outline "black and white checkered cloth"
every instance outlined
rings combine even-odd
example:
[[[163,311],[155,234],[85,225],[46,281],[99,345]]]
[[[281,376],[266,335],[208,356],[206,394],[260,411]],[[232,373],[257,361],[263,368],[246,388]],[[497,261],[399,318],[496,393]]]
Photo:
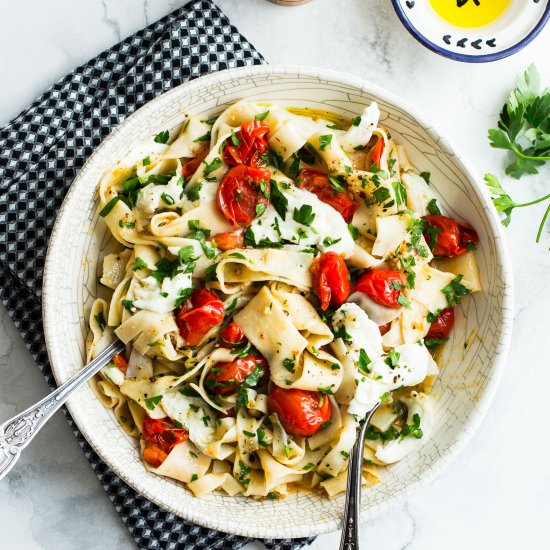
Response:
[[[55,387],[45,347],[41,315],[41,288],[47,242],[58,209],[75,175],[95,149],[114,127],[147,102],[173,87],[214,71],[265,62],[262,57],[210,0],[195,0],[105,51],[58,82],[0,131],[0,296],[50,386]],[[65,409],[69,422],[94,471],[140,548],[149,549],[187,548],[238,549],[249,541],[245,538],[218,532],[191,524],[161,509],[128,486],[102,462],[83,437]],[[262,540],[269,549],[296,549],[310,543],[313,539]]]

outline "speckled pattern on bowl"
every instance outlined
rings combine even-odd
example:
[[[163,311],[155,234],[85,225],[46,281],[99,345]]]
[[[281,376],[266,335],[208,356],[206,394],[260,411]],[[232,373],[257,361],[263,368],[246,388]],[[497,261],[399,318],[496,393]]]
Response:
[[[441,374],[434,388],[435,427],[432,436],[419,451],[383,472],[381,483],[363,492],[362,519],[366,520],[405,500],[415,489],[432,481],[462,448],[476,429],[488,408],[500,378],[512,326],[512,275],[503,240],[501,225],[487,193],[472,169],[425,118],[414,111],[401,100],[382,89],[349,75],[321,69],[289,66],[257,66],[219,72],[185,84],[152,101],[131,116],[103,142],[78,174],[61,208],[52,234],[46,263],[43,299],[46,342],[56,381],[61,384],[83,366],[86,319],[97,290],[98,260],[108,246],[109,236],[104,223],[98,216],[97,183],[103,171],[114,163],[136,144],[177,123],[183,111],[206,116],[220,111],[241,98],[335,111],[349,117],[359,113],[372,100],[378,101],[382,114],[381,121],[401,143],[406,144],[409,156],[419,169],[431,172],[433,188],[440,197],[440,203],[450,215],[467,219],[476,227],[481,239],[478,256],[484,291],[463,301],[452,337],[445,350]],[[86,385],[67,403],[70,413],[93,448],[112,469],[131,486],[157,504],[181,517],[211,528],[251,537],[302,537],[335,530],[339,527],[343,511],[343,496],[330,501],[321,494],[293,495],[283,500],[259,502],[246,498],[215,495],[195,499],[180,483],[145,472],[135,442],[126,436],[112,415]]]

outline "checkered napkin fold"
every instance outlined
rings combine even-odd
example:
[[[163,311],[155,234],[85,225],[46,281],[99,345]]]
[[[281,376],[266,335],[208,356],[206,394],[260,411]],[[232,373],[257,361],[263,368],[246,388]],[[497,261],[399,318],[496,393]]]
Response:
[[[145,103],[176,86],[211,72],[233,67],[264,63],[263,58],[237,30],[214,4],[207,0],[195,0],[105,51],[58,82],[0,131],[0,294],[3,302],[50,386],[55,387],[45,347],[41,314],[41,290],[46,246],[57,211],[75,175],[95,149],[113,128]],[[245,538],[218,532],[186,522],[163,510],[133,490],[103,463],[85,440],[65,409],[65,414],[94,471],[140,548],[149,549],[179,548],[238,549],[249,541]],[[312,539],[262,540],[268,548],[295,549],[309,543]]]

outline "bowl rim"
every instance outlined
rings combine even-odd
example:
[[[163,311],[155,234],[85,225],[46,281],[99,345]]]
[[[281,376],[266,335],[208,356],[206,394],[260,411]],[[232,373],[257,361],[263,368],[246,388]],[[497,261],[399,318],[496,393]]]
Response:
[[[237,79],[265,75],[295,75],[308,76],[347,85],[379,97],[411,116],[423,127],[439,138],[447,149],[452,150],[461,169],[467,177],[473,191],[481,203],[490,205],[489,209],[483,209],[494,240],[497,260],[502,265],[503,303],[499,329],[499,340],[496,348],[490,380],[476,404],[475,413],[470,415],[461,426],[460,437],[449,448],[426,472],[412,480],[402,491],[387,498],[374,513],[367,509],[361,510],[361,520],[370,519],[406,501],[415,490],[432,482],[464,448],[479,426],[489,407],[500,381],[510,341],[513,321],[513,276],[502,225],[496,211],[492,206],[489,191],[478,183],[479,177],[471,165],[454,145],[423,115],[405,101],[381,87],[347,73],[309,66],[290,65],[258,65],[229,69],[204,76],[181,85],[159,96],[146,104],[168,101],[184,87],[189,94],[199,88]],[[59,256],[62,252],[62,243],[58,237],[62,234],[65,224],[71,224],[70,212],[66,207],[77,188],[76,183],[82,171],[81,167],[60,208],[49,240],[44,271],[42,303],[46,346],[54,377],[58,385],[64,382],[55,366],[60,360],[58,348],[51,328],[55,322],[53,300],[54,293],[50,291]],[[183,519],[205,527],[247,537],[266,538],[292,538],[307,537],[337,530],[341,523],[340,517],[330,517],[312,524],[294,526],[290,528],[282,527],[278,531],[256,524],[243,527],[238,520],[224,522],[223,526],[214,523],[211,518],[184,517],[181,513],[157,499],[149,497],[155,504]],[[93,449],[112,470],[139,493],[145,493],[140,488],[139,478],[132,478],[114,462],[104,457],[102,452],[91,438],[85,421],[76,402],[69,400],[66,405],[76,424]],[[113,129],[90,156],[83,167],[92,162],[118,135],[120,128],[131,120],[143,116],[141,107]]]
[[[536,24],[531,31],[520,40],[510,47],[495,53],[476,55],[463,54],[449,50],[438,45],[427,38],[424,34],[420,33],[416,27],[411,21],[405,11],[400,0],[392,0],[392,4],[397,15],[403,25],[412,36],[421,44],[433,52],[444,57],[457,61],[471,63],[483,63],[496,61],[515,54],[526,46],[538,36],[545,26],[550,18],[550,2],[547,3],[545,10]]]

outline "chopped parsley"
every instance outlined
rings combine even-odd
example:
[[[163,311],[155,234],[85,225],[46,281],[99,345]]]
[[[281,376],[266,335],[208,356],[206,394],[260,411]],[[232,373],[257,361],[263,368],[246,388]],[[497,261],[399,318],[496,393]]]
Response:
[[[98,215],[105,218],[112,210],[121,198],[121,197],[117,195],[117,196],[113,197],[103,208]]]
[[[329,135],[323,135],[319,137],[319,150],[321,151],[325,151],[326,147],[332,142],[333,135],[331,134],[327,134]]]
[[[437,200],[434,198],[429,201],[429,202],[426,208],[427,208],[428,213],[434,215],[441,215],[441,213],[440,209],[437,204]]]
[[[267,110],[262,113],[255,115],[255,120],[260,121],[260,122],[265,120],[269,114],[269,112],[271,111]]]
[[[271,202],[280,217],[284,220],[286,220],[286,215],[288,204],[288,200],[284,194],[280,190],[276,181],[271,179]]]
[[[206,133],[199,137],[192,141],[197,142],[209,142],[211,139],[211,132],[210,130],[206,132]]]
[[[151,411],[155,409],[156,405],[161,401],[163,395],[159,395],[154,397],[144,399],[144,403],[147,408],[147,409],[151,410]]]
[[[299,209],[295,208],[293,215],[293,220],[301,224],[309,227],[313,221],[315,217],[312,206],[307,204],[303,204]]]
[[[124,299],[121,302],[122,305],[125,309],[130,310],[134,307],[133,301]]]
[[[174,198],[166,193],[162,193],[161,195],[161,199],[168,205],[174,205],[175,203],[175,202]]]
[[[157,143],[165,144],[168,142],[169,136],[169,131],[165,130],[156,135],[155,134],[154,141]]]
[[[101,330],[104,330],[106,326],[106,323],[104,317],[103,312],[100,312],[100,313],[94,316],[94,318],[96,322]]]
[[[207,177],[213,172],[217,170],[223,166],[223,163],[219,157],[215,157],[210,164],[205,161],[207,160],[203,160],[204,165],[205,163],[204,175],[205,179]]]
[[[362,371],[367,374],[371,372],[368,366],[372,361],[371,360],[366,352],[363,348],[361,348],[359,354],[359,358],[356,364],[357,364],[358,369]]]
[[[461,283],[464,275],[459,275],[447,285],[440,290],[445,296],[447,300],[448,307],[451,307],[455,304],[459,304],[461,297],[469,295],[471,291],[463,285]]]
[[[362,118],[361,116],[355,116],[357,117],[353,117],[351,123],[354,126],[359,126],[361,122]]]
[[[408,424],[404,426],[401,432],[401,437],[403,438],[410,435],[417,439],[421,439],[423,436],[423,432],[421,428],[420,429],[421,419],[420,417],[416,412],[413,416],[413,424]]]

